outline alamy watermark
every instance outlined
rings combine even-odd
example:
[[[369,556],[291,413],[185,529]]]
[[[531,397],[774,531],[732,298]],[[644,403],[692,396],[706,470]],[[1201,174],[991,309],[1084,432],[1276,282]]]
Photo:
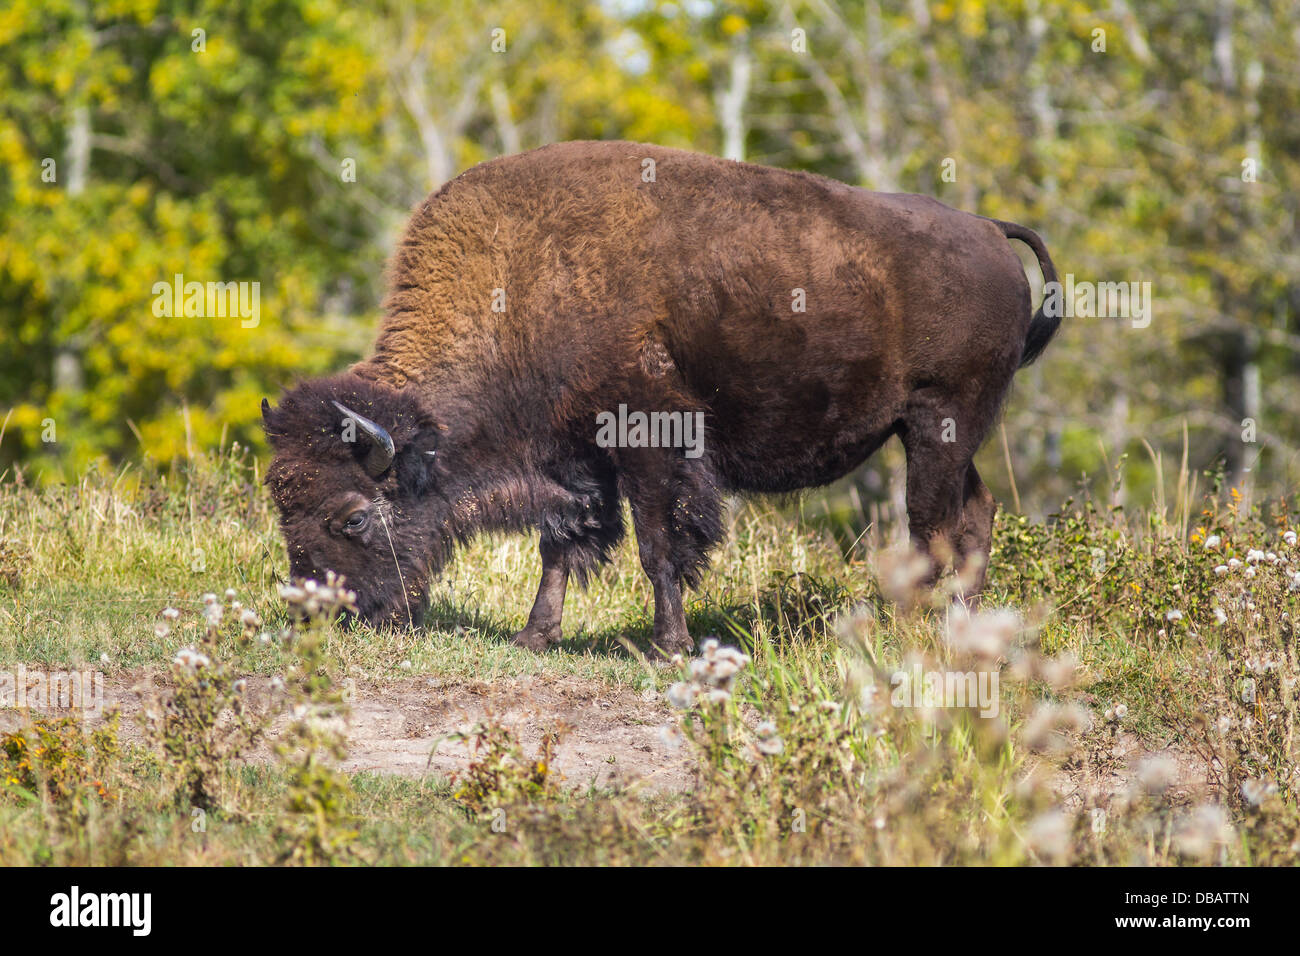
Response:
[[[1062,282],[1057,281],[1049,282],[1044,286],[1042,309],[1045,315],[1057,318],[1131,318],[1133,328],[1144,329],[1152,323],[1152,283],[1148,281],[1095,282],[1087,281],[1076,281],[1073,274],[1067,274]]]
[[[186,282],[183,274],[174,274],[172,282],[161,281],[154,283],[151,290],[154,297],[152,310],[155,317],[199,317],[216,318],[239,317],[243,328],[256,328],[260,323],[260,283],[256,281],[204,282],[192,281]]]
[[[100,893],[82,892],[78,885],[72,885],[68,893],[56,893],[50,897],[50,926],[58,928],[76,928],[80,927],[103,928],[121,927],[130,929],[135,937],[149,936],[151,931],[152,894],[147,892]]]
[[[907,670],[894,671],[890,679],[891,690],[890,703],[896,708],[935,709],[976,709],[982,718],[997,717],[999,710],[999,674],[998,670],[959,671],[926,671],[917,666]]]
[[[682,448],[686,458],[700,458],[704,450],[704,412],[658,412],[628,411],[627,404],[619,404],[617,413],[610,411],[600,412],[596,417],[597,430],[596,443],[600,448]]]
[[[20,664],[16,671],[0,671],[0,709],[34,709],[44,711],[63,710],[78,711],[87,716],[102,714],[104,703],[104,675],[97,671],[53,671],[29,670]]]

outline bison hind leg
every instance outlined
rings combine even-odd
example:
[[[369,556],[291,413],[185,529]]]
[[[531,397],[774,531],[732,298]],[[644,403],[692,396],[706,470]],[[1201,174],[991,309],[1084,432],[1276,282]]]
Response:
[[[708,565],[710,551],[723,537],[721,497],[712,467],[705,458],[690,459],[673,450],[645,449],[624,452],[620,462],[620,488],[630,501],[641,564],[654,589],[654,618],[653,645],[663,654],[689,651],[694,645],[686,625],[681,589],[698,585]]]
[[[721,495],[711,468],[702,466],[679,468],[671,520],[673,536],[672,562],[685,587],[696,588],[708,567],[710,552],[724,539],[725,531],[722,518]]]
[[[967,470],[960,527],[957,533],[955,562],[960,575],[961,595],[969,606],[976,606],[984,587],[992,540],[992,531],[998,504],[981,478],[972,462]]]
[[[914,395],[901,433],[907,457],[907,505],[909,532],[914,547],[930,561],[929,571],[918,584],[924,588],[933,587],[950,561],[958,575],[959,597],[972,604],[977,602],[985,580],[996,502],[978,474],[972,459],[987,431],[997,407],[997,396],[955,401],[946,395]]]

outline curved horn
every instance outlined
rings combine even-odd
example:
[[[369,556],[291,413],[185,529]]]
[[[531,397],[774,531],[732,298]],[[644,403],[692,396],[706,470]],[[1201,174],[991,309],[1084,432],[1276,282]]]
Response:
[[[353,420],[370,441],[371,445],[364,462],[364,468],[372,478],[378,478],[390,467],[395,455],[395,448],[393,440],[387,431],[371,420],[354,412],[337,401],[331,402],[342,415]]]

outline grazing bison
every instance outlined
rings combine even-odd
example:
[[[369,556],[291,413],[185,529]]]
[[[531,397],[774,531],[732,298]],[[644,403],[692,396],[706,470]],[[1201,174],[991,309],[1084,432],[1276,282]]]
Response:
[[[541,582],[527,625],[513,640],[536,651],[560,640],[565,585],[608,559],[623,535],[622,498],[629,501],[642,565],[655,590],[653,643],[666,653],[690,648],[681,589],[697,582],[723,532],[720,497],[728,491],[781,493],[826,484],[852,470],[893,434],[901,437],[907,456],[907,504],[911,538],[930,556],[936,578],[946,557],[979,561],[972,596],[981,588],[996,504],[971,463],[1018,369],[1040,355],[1060,320],[1032,310],[1029,283],[1008,238],[1027,243],[1049,282],[1057,277],[1042,239],[1025,227],[959,212],[922,196],[874,193],[823,178],[646,145],[621,142],[570,142],[484,163],[450,182],[419,205],[393,258],[385,319],[371,356],[344,373],[298,385],[262,417],[276,456],[267,474],[296,576],[347,575],[363,619],[417,624],[430,584],[456,545],[483,529],[540,530]]]

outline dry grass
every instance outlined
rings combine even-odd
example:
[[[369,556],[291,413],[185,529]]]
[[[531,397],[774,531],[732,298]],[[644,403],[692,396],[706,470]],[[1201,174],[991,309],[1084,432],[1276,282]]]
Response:
[[[686,747],[698,769],[687,792],[575,791],[559,784],[550,769],[555,749],[533,753],[496,725],[479,728],[476,758],[459,780],[337,775],[291,756],[252,765],[232,758],[205,767],[203,831],[174,781],[189,778],[159,749],[124,744],[94,780],[59,798],[31,781],[53,772],[38,761],[27,778],[8,771],[0,797],[0,863],[583,863],[1142,864],[1287,862],[1298,851],[1296,639],[1300,562],[1283,504],[1246,510],[1233,496],[1199,502],[1190,482],[1181,482],[1171,504],[1129,514],[1070,502],[1046,524],[1000,518],[985,613],[970,619],[951,615],[945,598],[911,593],[907,557],[843,546],[830,528],[760,503],[733,509],[729,537],[687,613],[693,632],[739,647],[747,659],[663,668],[640,658],[650,631],[650,593],[630,546],[566,607],[566,641],[542,658],[511,647],[507,638],[524,622],[539,572],[532,541],[488,537],[461,553],[439,584],[425,630],[410,634],[324,628],[310,646],[292,634],[276,588],[285,563],[271,512],[251,461],[236,452],[166,475],[134,471],[37,492],[8,481],[0,490],[0,670],[44,666],[168,672],[179,648],[201,642],[230,675],[313,675],[317,694],[350,679],[380,682],[418,674],[489,683],[524,674],[563,675],[611,688],[649,689],[682,706],[665,724],[664,745]],[[964,703],[895,694],[896,673],[997,677],[992,700]],[[260,617],[267,636],[209,632],[200,595],[230,589]],[[296,856],[286,850],[292,806],[310,806],[329,821]],[[182,613],[158,628],[164,606]]]

